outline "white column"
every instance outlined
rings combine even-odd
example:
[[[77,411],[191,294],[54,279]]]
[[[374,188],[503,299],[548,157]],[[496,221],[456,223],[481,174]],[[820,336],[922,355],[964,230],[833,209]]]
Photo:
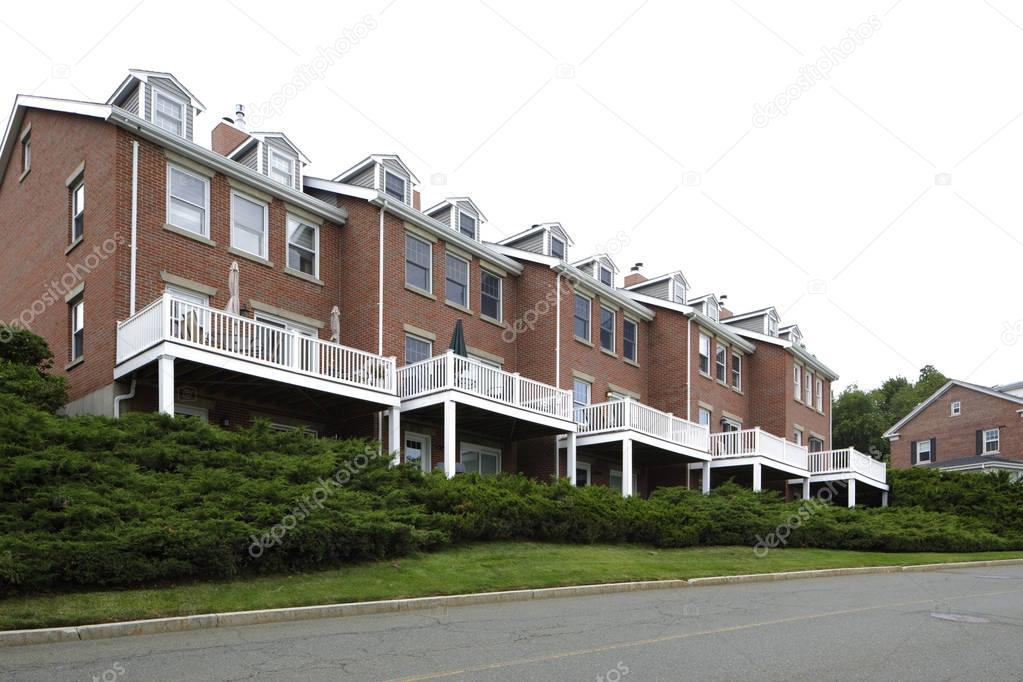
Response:
[[[810,478],[803,478],[802,481],[802,500],[809,500],[811,495]]]
[[[158,411],[163,414],[174,415],[175,392],[174,360],[174,356],[163,355],[158,358]]]
[[[576,483],[576,468],[577,464],[576,453],[576,435],[573,431],[567,434],[566,444],[567,442],[567,454],[566,473],[573,485]]]
[[[856,506],[856,479],[850,478],[848,481],[848,507],[852,508]]]
[[[710,492],[711,484],[711,469],[710,462],[704,462],[702,465],[702,476],[701,485],[703,494],[707,494]]]
[[[388,447],[392,455],[392,465],[400,465],[403,451],[400,433],[400,407],[393,407],[389,410],[388,417]],[[428,458],[428,453],[424,453],[423,456]]]
[[[752,488],[754,492],[758,492],[762,490],[762,465],[759,463],[753,463],[753,477]]]
[[[888,491],[882,491],[882,495],[881,497],[882,503],[882,507],[887,507],[888,505],[888,501],[889,495]]]
[[[625,438],[622,443],[622,493],[624,497],[628,497],[632,496],[633,459],[633,444],[631,439]]]
[[[451,478],[455,477],[456,461],[456,402],[448,400],[444,402],[444,449],[443,453],[444,461],[444,472],[446,477]]]

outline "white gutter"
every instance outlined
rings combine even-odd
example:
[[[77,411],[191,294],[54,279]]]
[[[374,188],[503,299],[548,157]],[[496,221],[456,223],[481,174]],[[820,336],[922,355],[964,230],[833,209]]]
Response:
[[[133,316],[136,311],[137,265],[137,233],[138,211],[138,176],[139,144],[137,140],[132,140],[132,171],[131,194],[130,275],[130,291],[129,316]],[[115,416],[117,403],[115,402]]]

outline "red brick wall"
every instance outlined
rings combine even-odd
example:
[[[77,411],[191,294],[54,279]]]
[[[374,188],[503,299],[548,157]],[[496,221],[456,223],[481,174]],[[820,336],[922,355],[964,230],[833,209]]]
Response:
[[[900,438],[891,444],[891,463],[894,468],[905,468],[911,465],[911,442],[936,438],[936,462],[977,454],[976,443],[976,430],[999,427],[1001,443],[998,456],[1007,459],[1023,461],[1023,419],[1017,412],[1023,405],[991,396],[963,387],[954,385],[900,430]],[[961,414],[954,417],[950,415],[951,401],[961,401]]]
[[[710,330],[705,332],[711,337],[709,367],[709,376],[700,372],[699,359],[699,337],[701,329],[699,324],[693,323],[690,342],[691,364],[691,421],[698,422],[700,402],[713,406],[710,432],[715,433],[722,431],[721,419],[725,411],[742,419],[742,428],[751,428],[758,425],[750,416],[747,391],[750,387],[750,370],[751,358],[743,352],[741,393],[731,388],[732,346],[719,341]],[[716,350],[719,344],[726,348],[726,369],[725,384],[720,383],[716,377]]]
[[[767,431],[791,441],[796,424],[804,428],[804,445],[808,444],[811,431],[824,437],[824,449],[831,449],[829,416],[831,407],[831,390],[830,381],[824,379],[823,396],[823,411],[819,412],[813,407],[795,399],[795,386],[793,380],[793,368],[797,362],[794,356],[782,347],[767,343],[758,343],[751,363],[750,408],[752,422]],[[805,381],[805,374],[801,373],[801,387]]]

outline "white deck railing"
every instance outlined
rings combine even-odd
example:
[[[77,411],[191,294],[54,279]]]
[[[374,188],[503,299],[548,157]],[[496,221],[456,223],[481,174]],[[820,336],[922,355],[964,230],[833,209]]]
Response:
[[[808,452],[804,446],[797,445],[758,428],[710,434],[710,452],[713,459],[750,456],[761,456],[804,470],[808,468]]]
[[[296,372],[314,377],[394,394],[396,383],[396,360],[308,336],[249,318],[185,301],[165,294],[126,320],[117,324],[117,363],[122,362],[162,341],[171,341],[259,364]]]
[[[847,472],[858,473],[881,483],[886,483],[886,464],[852,448],[843,449],[809,453],[809,471],[813,474],[823,474]]]
[[[504,404],[529,410],[541,414],[568,420],[572,420],[572,397],[570,392],[487,365],[477,360],[460,356],[449,351],[444,354],[404,366],[397,370],[397,387],[399,398],[410,399],[443,390],[457,390]]]
[[[626,398],[575,408],[575,419],[579,427],[578,435],[583,435],[626,430],[633,430],[680,445],[694,448],[705,452],[709,450],[709,431],[706,427],[658,410],[630,398]]]

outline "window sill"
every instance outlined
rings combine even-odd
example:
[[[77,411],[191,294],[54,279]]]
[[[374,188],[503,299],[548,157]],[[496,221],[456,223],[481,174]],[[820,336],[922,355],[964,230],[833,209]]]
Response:
[[[79,237],[68,245],[64,253],[66,255],[76,248],[78,245],[82,243],[84,239],[84,235]]]
[[[618,357],[617,353],[614,352],[605,348],[601,347],[600,352],[604,354],[617,359]]]
[[[20,183],[27,177],[31,170],[31,168],[28,168],[23,171],[20,175],[18,181]]]
[[[459,311],[470,315],[474,315],[471,309],[454,302],[448,301],[444,301],[445,305]]]
[[[404,286],[406,290],[436,301],[436,297],[430,292],[425,290],[406,283]]]
[[[289,267],[285,267],[284,272],[287,274],[320,286],[324,286],[324,282],[318,278],[307,273]]]
[[[274,267],[272,262],[262,257],[232,246],[228,248],[228,253],[232,254],[271,268]]]
[[[726,388],[730,388],[727,382],[723,380],[719,379],[715,379],[716,383]]]
[[[483,321],[497,326],[503,328],[505,327],[504,323],[500,320],[483,314],[482,312],[479,318]]]
[[[744,394],[741,388],[735,388],[733,385],[732,390],[733,392],[739,395],[744,395]]]
[[[189,238],[209,246],[216,246],[216,242],[202,235],[170,223],[165,223],[163,226],[164,229],[175,234]]]
[[[638,368],[642,366],[638,363],[638,361],[630,359],[631,358],[624,357],[623,359],[625,363],[626,363],[633,366]]]
[[[588,340],[578,336],[574,336],[574,340],[591,348],[593,348],[594,344]]]
[[[708,373],[701,371],[698,370],[698,375],[703,378],[713,381],[713,380],[712,376]]]
[[[77,366],[82,364],[84,361],[84,356],[72,361],[65,365],[64,370],[67,371]]]
[[[988,452],[983,452],[981,456],[987,456],[998,455],[1000,454],[1000,450]]]

